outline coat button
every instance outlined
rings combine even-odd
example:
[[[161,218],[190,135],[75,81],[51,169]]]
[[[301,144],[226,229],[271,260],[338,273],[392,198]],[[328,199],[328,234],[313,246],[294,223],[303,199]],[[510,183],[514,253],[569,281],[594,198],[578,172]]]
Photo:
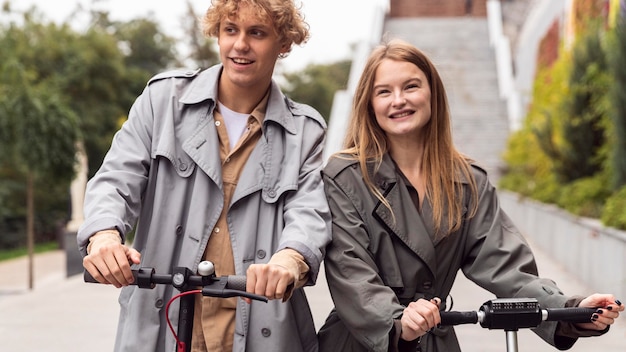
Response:
[[[269,190],[268,192],[268,196],[272,198],[276,196],[276,194],[275,190]]]
[[[185,171],[188,169],[188,165],[186,163],[182,162],[179,165],[179,170],[184,172]]]
[[[261,330],[262,336],[267,337],[269,337],[271,334],[271,330],[268,328],[264,328]]]
[[[161,308],[163,307],[163,300],[161,299],[157,299],[157,301],[155,303],[155,307],[160,309]]]
[[[257,253],[257,257],[260,259],[264,259],[266,256],[266,251],[262,250],[258,250]]]
[[[176,228],[175,233],[179,236],[183,234],[183,227],[180,225],[179,224]]]

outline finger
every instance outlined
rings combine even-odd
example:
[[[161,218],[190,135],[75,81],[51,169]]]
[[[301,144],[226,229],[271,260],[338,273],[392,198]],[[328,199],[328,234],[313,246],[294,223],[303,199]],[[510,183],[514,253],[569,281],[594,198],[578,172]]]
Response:
[[[288,285],[292,283],[293,279],[290,274],[289,271],[281,267],[270,267],[270,277],[268,287],[272,292],[271,293],[275,299],[283,299],[287,290]]]
[[[409,308],[416,313],[410,316],[414,317],[416,316],[420,318],[416,321],[425,332],[436,326],[436,319],[434,313],[438,308],[432,303],[421,299],[416,302],[412,302],[409,304]]]
[[[440,308],[442,300],[438,297],[435,297],[431,299],[431,303],[432,302],[436,305],[437,305],[438,308]]]
[[[252,265],[247,269],[246,274],[246,278],[247,276],[246,283],[246,291],[249,293],[255,293],[256,279],[256,274],[254,270],[254,265]]]
[[[88,256],[87,256],[83,258],[83,266],[88,273],[98,282],[104,284],[110,284],[103,276],[97,268],[92,262],[90,257]]]

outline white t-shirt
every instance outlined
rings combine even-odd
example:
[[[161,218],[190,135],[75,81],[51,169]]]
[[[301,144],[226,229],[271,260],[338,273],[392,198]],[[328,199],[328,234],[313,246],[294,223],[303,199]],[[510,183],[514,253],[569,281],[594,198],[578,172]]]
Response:
[[[229,142],[231,150],[233,149],[246,130],[248,118],[251,114],[239,113],[229,109],[223,104],[218,102],[219,106],[219,110],[224,120],[228,134]]]

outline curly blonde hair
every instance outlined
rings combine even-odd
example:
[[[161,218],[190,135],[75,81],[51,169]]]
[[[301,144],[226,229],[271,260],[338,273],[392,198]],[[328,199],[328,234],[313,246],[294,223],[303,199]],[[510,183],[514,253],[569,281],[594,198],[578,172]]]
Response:
[[[238,9],[243,5],[248,5],[251,9],[255,10],[258,18],[269,18],[272,22],[281,44],[288,48],[286,52],[281,57],[287,56],[294,44],[300,45],[305,43],[309,38],[309,26],[305,21],[300,8],[296,6],[293,0],[212,0],[211,5],[205,14],[201,21],[203,34],[208,37],[218,37],[220,28],[220,24],[223,19],[231,17],[237,17]]]

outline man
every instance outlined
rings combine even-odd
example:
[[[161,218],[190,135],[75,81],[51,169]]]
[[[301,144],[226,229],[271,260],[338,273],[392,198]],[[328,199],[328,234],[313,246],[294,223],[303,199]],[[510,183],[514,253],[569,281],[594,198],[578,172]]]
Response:
[[[132,107],[128,120],[116,135],[100,170],[88,184],[85,205],[86,219],[77,236],[85,269],[100,282],[123,288],[120,297],[121,311],[115,351],[174,351],[175,341],[167,329],[163,305],[172,297],[172,289],[161,285],[150,291],[129,285],[132,281],[131,264],[153,267],[160,273],[177,266],[195,268],[201,260],[211,260],[215,265],[216,275],[247,274],[247,291],[270,298],[270,303],[197,296],[195,306],[192,343],[193,351],[317,351],[315,328],[302,286],[314,284],[323,258],[325,245],[330,241],[329,214],[320,175],[326,126],[318,111],[285,98],[271,77],[277,59],[288,54],[292,45],[307,41],[308,29],[292,0],[214,0],[203,20],[205,34],[218,37],[221,64],[202,72],[171,72],[155,76]],[[137,224],[132,249],[124,245],[125,237]],[[170,319],[175,322],[178,311],[174,307]]]

